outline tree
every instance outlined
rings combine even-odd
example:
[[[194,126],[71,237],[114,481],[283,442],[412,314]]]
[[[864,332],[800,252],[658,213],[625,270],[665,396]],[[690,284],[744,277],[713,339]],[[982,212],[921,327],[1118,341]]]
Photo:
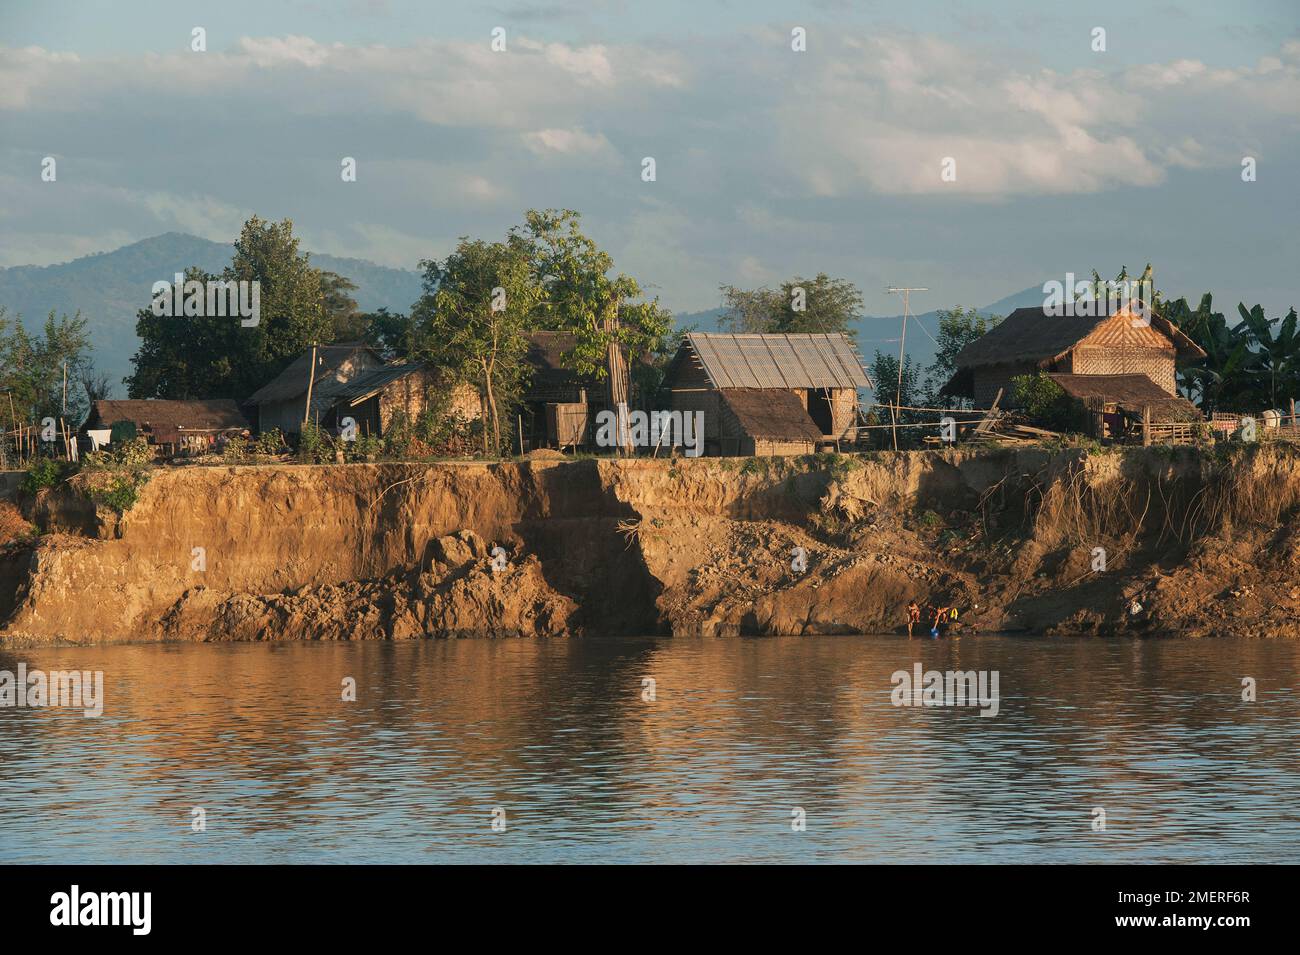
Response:
[[[509,442],[501,427],[501,408],[509,409],[518,399],[525,375],[526,323],[540,296],[525,249],[508,243],[461,239],[455,251],[442,262],[423,260],[424,292],[412,310],[409,330],[404,333],[403,344],[410,358],[453,370],[460,378],[477,386],[486,399],[490,427],[484,430],[485,450],[500,454]]]
[[[0,384],[13,402],[14,412],[20,420],[29,421],[45,417],[62,418],[73,428],[84,418],[88,405],[77,384],[83,370],[89,367],[90,351],[86,320],[78,313],[70,319],[66,314],[57,318],[52,310],[46,318],[39,337],[28,333],[20,319],[9,319],[4,308],[0,306]],[[65,405],[65,370],[67,384]]]
[[[905,355],[902,368],[902,383],[899,389],[899,366],[898,357],[876,350],[869,368],[869,375],[876,387],[876,404],[893,404],[897,395],[899,405],[908,408],[918,406],[921,395],[920,386],[921,368],[911,355]],[[899,421],[908,416],[905,414],[900,416]]]
[[[824,271],[811,280],[799,277],[783,282],[777,290],[766,289],[744,290],[728,285],[720,286],[726,311],[721,320],[723,326],[734,332],[759,333],[843,333],[852,336],[857,333],[851,324],[860,316],[863,304],[861,292],[853,283],[842,279],[831,279]]]
[[[974,309],[966,309],[960,305],[952,309],[938,311],[939,323],[935,359],[927,368],[926,401],[936,405],[942,401],[939,392],[956,371],[956,358],[962,349],[988,332],[1002,320],[1001,316],[982,316]]]
[[[526,256],[532,267],[532,281],[540,291],[533,318],[536,327],[574,332],[577,344],[565,360],[578,372],[605,380],[611,409],[630,401],[629,362],[640,362],[660,348],[672,325],[672,315],[654,298],[646,302],[640,283],[623,273],[613,274],[613,259],[580,230],[580,214],[571,210],[543,210],[528,210],[524,227],[512,229],[507,242]]]
[[[334,272],[322,270],[319,275],[323,313],[331,328],[331,342],[347,342],[361,340],[365,335],[367,328],[366,316],[359,312],[357,303],[351,294],[359,287],[349,279]]]
[[[310,265],[308,254],[300,253],[290,220],[272,224],[255,216],[246,222],[236,243],[232,262],[219,277],[192,268],[185,273],[185,280],[259,283],[259,324],[245,327],[238,316],[155,316],[150,306],[139,311],[136,330],[141,343],[133,360],[134,372],[125,379],[132,398],[244,398],[277,374],[311,344],[333,341],[333,325],[325,310],[320,271]]]

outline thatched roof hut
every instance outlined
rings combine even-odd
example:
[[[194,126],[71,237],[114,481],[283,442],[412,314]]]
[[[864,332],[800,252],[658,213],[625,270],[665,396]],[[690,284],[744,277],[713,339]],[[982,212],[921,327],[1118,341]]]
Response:
[[[1153,314],[1147,322],[1128,310],[1105,316],[1056,316],[1041,308],[1020,308],[975,341],[967,345],[956,357],[957,370],[942,390],[945,395],[973,397],[977,407],[988,407],[999,389],[1003,392],[1004,403],[1010,403],[1012,378],[1041,371],[1079,375],[1145,375],[1170,397],[1176,397],[1175,364],[1202,359],[1206,353],[1171,322]]]

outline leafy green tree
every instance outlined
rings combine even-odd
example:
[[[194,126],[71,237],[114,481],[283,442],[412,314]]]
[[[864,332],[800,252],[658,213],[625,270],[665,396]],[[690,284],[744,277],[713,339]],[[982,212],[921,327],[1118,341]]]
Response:
[[[899,364],[896,356],[876,350],[869,367],[869,375],[875,386],[876,403],[883,405],[892,405],[896,402],[904,408],[918,407],[922,398],[921,383],[921,368],[911,355],[905,355],[902,368],[901,389],[899,382]],[[900,422],[910,417],[911,412],[906,412],[899,418]]]
[[[299,251],[290,220],[272,224],[255,216],[246,222],[236,242],[231,264],[217,277],[192,268],[185,273],[185,279],[259,282],[259,324],[247,327],[235,316],[155,316],[150,306],[139,310],[136,331],[141,344],[133,360],[134,372],[125,379],[131,398],[244,398],[264,384],[311,344],[332,342],[334,334],[331,316],[326,313],[320,271],[310,265],[308,255]]]
[[[456,250],[441,263],[431,259],[420,262],[424,273],[424,293],[412,310],[410,327],[403,344],[410,358],[453,370],[461,379],[478,387],[488,406],[489,428],[484,430],[485,450],[498,454],[508,447],[509,438],[502,428],[502,409],[509,410],[518,400],[526,375],[526,322],[541,297],[526,250],[514,244],[461,238]]]
[[[532,320],[537,328],[571,331],[577,344],[566,360],[578,373],[605,380],[611,407],[630,400],[629,362],[637,364],[660,349],[672,326],[672,315],[655,298],[646,300],[641,285],[629,275],[614,272],[613,258],[580,230],[580,214],[572,210],[528,210],[524,226],[512,229],[507,242],[524,253],[530,262],[539,296]]]
[[[53,310],[47,315],[39,335],[30,335],[19,318],[10,319],[4,308],[0,306],[0,386],[8,394],[4,401],[13,400],[13,413],[22,421],[32,421],[48,416],[63,419],[73,428],[84,418],[88,406],[85,393],[79,386],[80,377],[90,366],[90,348],[86,321],[78,313],[70,318],[66,314],[57,318]],[[7,406],[0,411],[8,419],[11,414]]]
[[[960,305],[955,308],[938,312],[939,321],[935,359],[928,367],[925,399],[928,404],[937,406],[944,401],[939,392],[956,371],[956,358],[962,349],[985,334],[1001,322],[1002,316],[980,315],[976,309],[967,309]]]
[[[720,287],[726,312],[720,321],[723,326],[734,332],[747,333],[834,333],[857,334],[852,324],[861,314],[863,303],[861,292],[851,281],[830,278],[826,273],[819,273],[812,279],[797,277],[784,282],[775,290],[764,288],[748,291],[727,284]]]
[[[359,287],[349,279],[334,272],[321,270],[319,274],[323,312],[331,327],[331,342],[350,342],[364,339],[368,326],[365,315],[359,312],[358,304],[351,294]]]
[[[1013,377],[1011,381],[1014,402],[1024,413],[1043,427],[1062,431],[1079,429],[1082,423],[1079,419],[1079,413],[1066,392],[1055,382],[1043,373]]]
[[[1251,342],[1256,359],[1251,368],[1256,394],[1271,408],[1276,408],[1285,399],[1295,398],[1300,380],[1300,340],[1297,336],[1297,313],[1293,307],[1284,319],[1267,319],[1260,304],[1248,310],[1243,303],[1239,303],[1238,308],[1245,334]],[[1274,335],[1272,328],[1275,323],[1279,327]]]

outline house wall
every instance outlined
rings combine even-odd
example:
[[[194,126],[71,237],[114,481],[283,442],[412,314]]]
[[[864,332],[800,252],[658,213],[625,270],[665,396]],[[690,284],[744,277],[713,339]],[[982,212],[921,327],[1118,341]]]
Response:
[[[705,448],[705,454],[735,454],[739,451],[728,451],[723,448],[723,433],[722,416],[720,410],[723,406],[719,394],[715,391],[689,388],[673,388],[670,393],[669,411],[702,412]],[[728,415],[733,421],[732,429],[726,436],[733,441],[740,436],[733,416]]]
[[[1173,397],[1177,395],[1175,375],[1175,354],[1172,349],[1166,350],[1154,348],[1109,347],[1105,348],[1077,348],[1072,353],[1071,371],[1075,374],[1144,374]]]
[[[973,400],[976,408],[985,409],[990,407],[1000,388],[1003,393],[998,407],[1005,408],[1014,406],[1012,378],[1022,375],[1036,374],[1040,369],[1032,363],[1022,363],[981,366],[972,370],[973,384]],[[1057,370],[1068,371],[1065,367]]]
[[[257,424],[259,433],[264,433],[274,428],[279,428],[283,433],[296,435],[300,432],[305,403],[305,395],[290,400],[277,402],[265,403],[258,406],[258,417]]]
[[[745,449],[741,453],[747,456],[791,456],[811,454],[816,450],[813,441],[792,441],[749,438]]]

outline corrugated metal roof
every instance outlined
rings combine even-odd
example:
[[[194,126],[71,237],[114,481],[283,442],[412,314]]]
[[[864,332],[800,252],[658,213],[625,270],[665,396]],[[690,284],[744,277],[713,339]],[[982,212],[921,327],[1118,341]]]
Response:
[[[845,334],[753,334],[691,333],[685,337],[713,387],[722,389],[737,388],[781,389],[804,388],[870,388],[871,384],[850,339]]]

